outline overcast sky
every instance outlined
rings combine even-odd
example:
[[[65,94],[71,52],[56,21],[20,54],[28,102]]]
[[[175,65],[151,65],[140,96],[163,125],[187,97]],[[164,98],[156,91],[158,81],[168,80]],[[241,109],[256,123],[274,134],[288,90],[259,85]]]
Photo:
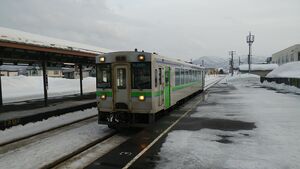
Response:
[[[217,56],[228,57],[228,50],[236,50],[238,55],[247,55],[246,36],[250,30],[256,35],[253,47],[253,55],[268,56],[277,51],[300,42],[300,0],[62,0],[0,0],[0,26],[21,30],[29,32],[78,42],[116,50],[132,50],[136,48],[151,52],[155,52],[175,58],[188,59],[203,56]]]

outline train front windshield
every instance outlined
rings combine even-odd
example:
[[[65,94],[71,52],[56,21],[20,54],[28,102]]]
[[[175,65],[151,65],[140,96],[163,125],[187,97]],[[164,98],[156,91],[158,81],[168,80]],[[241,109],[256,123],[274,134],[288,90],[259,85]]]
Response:
[[[151,89],[151,63],[147,62],[142,62],[137,63],[132,63],[131,65],[132,85],[132,89]]]
[[[111,73],[111,64],[98,64],[97,67],[97,88],[111,88],[111,80],[112,82]]]

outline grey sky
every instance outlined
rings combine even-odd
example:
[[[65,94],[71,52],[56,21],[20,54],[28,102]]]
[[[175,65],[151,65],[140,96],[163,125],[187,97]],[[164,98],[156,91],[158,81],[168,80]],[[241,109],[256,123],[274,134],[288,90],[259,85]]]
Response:
[[[238,55],[246,55],[248,50],[245,38],[250,29],[256,36],[254,44],[254,55],[269,56],[273,53],[289,46],[300,42],[300,0],[294,0],[174,0],[78,0],[1,0],[0,5],[0,26],[17,29],[29,32],[93,45],[108,48],[115,50],[132,50],[136,48],[151,52],[155,51],[164,55],[176,58],[188,59],[203,56],[219,56],[228,57],[228,50],[236,50]]]

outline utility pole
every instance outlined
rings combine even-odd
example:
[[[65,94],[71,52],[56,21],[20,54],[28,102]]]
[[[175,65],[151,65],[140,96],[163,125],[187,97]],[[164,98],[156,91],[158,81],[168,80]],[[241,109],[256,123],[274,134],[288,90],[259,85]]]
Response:
[[[230,62],[231,70],[231,76],[233,76],[234,69],[233,71],[234,64],[233,57],[233,56],[235,53],[235,51],[229,51],[229,55],[231,56]]]
[[[254,41],[254,36],[253,34],[252,36],[250,31],[249,34],[246,38],[246,40],[249,46],[248,62],[249,68],[248,66],[248,71],[250,74],[251,70],[251,55],[252,53],[251,48],[252,44]]]
[[[239,67],[241,63],[240,58],[239,56]]]

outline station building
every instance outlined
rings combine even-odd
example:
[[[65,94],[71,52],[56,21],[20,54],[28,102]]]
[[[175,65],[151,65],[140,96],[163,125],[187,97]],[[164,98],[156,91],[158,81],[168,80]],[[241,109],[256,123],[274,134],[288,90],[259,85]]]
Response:
[[[272,63],[275,63],[279,65],[290,62],[296,61],[300,61],[300,44],[295,44],[297,45],[294,45],[278,52],[273,54],[272,57]]]

